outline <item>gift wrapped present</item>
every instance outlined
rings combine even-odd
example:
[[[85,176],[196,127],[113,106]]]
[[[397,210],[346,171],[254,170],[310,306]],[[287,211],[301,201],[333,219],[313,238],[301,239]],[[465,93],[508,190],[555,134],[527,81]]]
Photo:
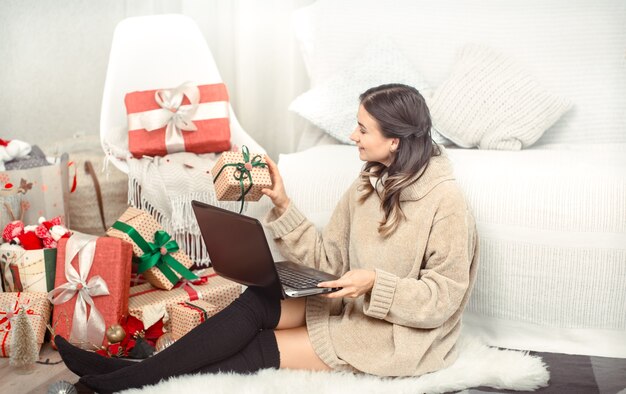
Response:
[[[105,331],[107,327],[118,323],[128,310],[129,284],[132,254],[132,245],[117,238],[92,236],[75,232],[70,238],[60,240],[58,247],[55,287],[47,296],[54,306],[52,323],[56,334],[60,335],[79,346],[92,349],[106,343]]]
[[[55,277],[57,248],[53,248],[30,250],[24,250],[21,246],[5,243],[0,246],[0,267],[2,270],[5,290],[13,292],[19,291],[34,292],[42,292],[46,293],[53,289]]]
[[[137,158],[144,156],[165,156],[166,154],[184,151],[198,153],[220,152],[230,149],[229,99],[226,87],[223,83],[197,86],[187,82],[176,88],[133,92],[126,95],[125,101],[128,117],[128,141],[129,151]]]
[[[176,338],[180,338],[210,317],[216,314],[221,309],[214,305],[204,300],[200,299],[201,300],[188,301],[168,306],[168,312],[170,320],[170,324],[172,335]]]
[[[37,342],[40,346],[43,342],[47,324],[49,320],[51,308],[45,292],[8,292],[6,293],[0,293],[0,356],[5,357],[9,357],[10,352],[12,321],[18,314],[20,308],[24,308],[28,318],[34,331]]]
[[[244,145],[240,151],[231,151],[223,152],[215,165],[211,170],[214,182],[217,200],[228,201],[242,201],[240,212],[243,208],[243,201],[258,201],[263,195],[261,191],[264,188],[270,188],[272,184],[267,164],[263,160],[263,154],[250,154],[248,148]]]
[[[120,238],[132,244],[134,254],[139,261],[138,272],[144,276],[149,283],[158,288],[169,290],[182,278],[191,280],[197,278],[189,269],[193,264],[192,260],[181,250],[179,246],[151,215],[144,211],[135,208],[129,207],[107,232],[108,236]]]
[[[155,288],[148,284],[130,287],[129,314],[141,320],[145,327],[149,327],[161,319],[169,320],[167,308],[168,306],[188,301],[204,300],[214,305],[220,310],[228,305],[240,295],[241,285],[216,275],[212,269],[207,269],[198,274],[199,279],[192,281],[182,281],[171,290],[167,291]]]

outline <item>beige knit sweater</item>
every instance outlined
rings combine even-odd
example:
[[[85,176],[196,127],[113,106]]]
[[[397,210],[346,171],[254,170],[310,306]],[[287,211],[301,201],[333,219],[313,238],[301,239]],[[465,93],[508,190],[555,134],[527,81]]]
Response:
[[[446,367],[456,359],[455,345],[460,332],[460,319],[475,279],[477,264],[477,237],[474,219],[454,178],[451,164],[444,153],[433,158],[421,179],[401,192],[401,207],[407,218],[388,239],[384,239],[376,232],[382,217],[379,197],[373,192],[363,204],[358,202],[360,179],[356,180],[341,199],[324,231],[320,234],[293,204],[279,218],[273,209],[266,218],[266,225],[284,255],[293,261],[341,276],[350,269],[375,269],[377,278],[371,292],[356,299],[327,299],[320,297],[308,297],[306,307],[307,328],[314,350],[327,365],[338,370],[354,370],[381,376],[416,376]]]

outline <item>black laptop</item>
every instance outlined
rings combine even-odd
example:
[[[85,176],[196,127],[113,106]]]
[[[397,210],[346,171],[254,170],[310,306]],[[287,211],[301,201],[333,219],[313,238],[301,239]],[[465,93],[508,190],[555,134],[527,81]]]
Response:
[[[192,206],[213,267],[217,274],[233,281],[249,286],[257,286],[266,288],[271,291],[280,292],[281,298],[293,298],[321,294],[336,291],[338,288],[320,288],[315,286],[320,282],[338,279],[338,277],[321,271],[288,261],[274,262],[261,223],[256,219],[194,200]]]

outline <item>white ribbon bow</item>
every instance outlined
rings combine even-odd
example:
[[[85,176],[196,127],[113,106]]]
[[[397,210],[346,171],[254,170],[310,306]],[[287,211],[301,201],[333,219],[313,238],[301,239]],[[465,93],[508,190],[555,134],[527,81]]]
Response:
[[[106,328],[104,319],[94,304],[93,297],[101,296],[110,294],[106,283],[98,274],[87,281],[94,257],[97,237],[85,234],[76,233],[67,240],[65,258],[65,275],[68,282],[56,288],[49,292],[48,298],[52,304],[57,305],[67,302],[77,295],[76,303],[72,323],[72,328],[69,342],[94,344],[99,346],[102,342]],[[78,253],[80,275],[71,263]],[[89,316],[87,318],[87,304],[91,305]]]
[[[166,126],[165,142],[168,153],[180,152],[184,150],[184,141],[181,130],[192,131],[198,130],[192,120],[198,108],[200,97],[200,93],[198,87],[189,82],[185,82],[177,88],[157,90],[155,93],[155,99],[161,109],[144,113],[141,117],[141,123],[147,131],[153,131]],[[183,96],[187,96],[191,104],[182,106]]]

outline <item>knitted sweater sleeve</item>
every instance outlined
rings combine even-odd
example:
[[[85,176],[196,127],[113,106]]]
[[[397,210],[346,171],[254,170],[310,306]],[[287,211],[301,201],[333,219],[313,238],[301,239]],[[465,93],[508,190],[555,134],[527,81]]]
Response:
[[[474,225],[471,214],[464,212],[458,212],[436,220],[432,226],[424,257],[425,261],[417,277],[400,278],[392,273],[377,269],[375,283],[371,292],[365,296],[363,309],[366,315],[404,326],[427,329],[440,327],[458,310],[470,285],[470,271],[475,245],[475,233],[472,229]],[[422,263],[421,257],[415,264],[419,267]]]
[[[274,210],[270,211],[265,220],[266,227],[275,240],[282,254],[291,261],[318,269],[322,271],[340,276],[349,270],[348,245],[349,230],[350,226],[349,191],[344,194],[333,213],[323,232],[319,232],[316,228],[297,208],[293,202],[281,216],[277,216]]]

